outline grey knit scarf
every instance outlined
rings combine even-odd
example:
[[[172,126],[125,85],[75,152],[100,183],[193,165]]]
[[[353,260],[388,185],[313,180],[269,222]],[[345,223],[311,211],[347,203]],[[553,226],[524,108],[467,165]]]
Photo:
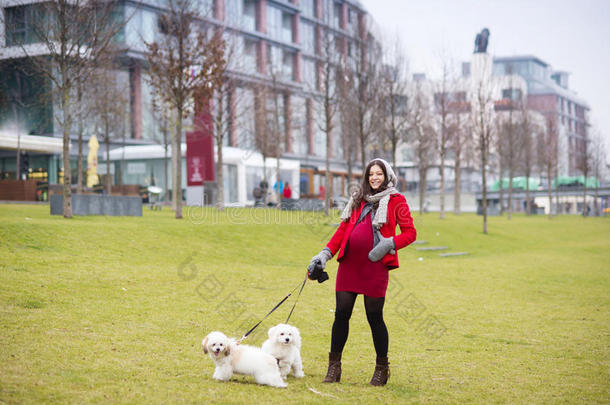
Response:
[[[379,203],[377,210],[373,219],[372,225],[379,229],[387,222],[387,209],[390,197],[390,195],[398,193],[398,190],[394,187],[397,183],[397,178],[389,163],[382,159],[372,159],[381,161],[385,166],[388,179],[387,187],[384,191],[371,195],[365,196],[365,200],[369,203],[374,204]],[[351,217],[352,211],[352,207],[354,199],[352,194],[342,213],[341,218],[342,221],[347,221]]]

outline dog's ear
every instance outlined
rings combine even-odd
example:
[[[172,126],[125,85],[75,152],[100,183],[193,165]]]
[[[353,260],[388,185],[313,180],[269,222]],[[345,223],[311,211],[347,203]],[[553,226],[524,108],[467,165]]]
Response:
[[[296,346],[300,349],[301,347],[301,338],[299,330],[295,327],[292,327],[292,331]]]
[[[202,345],[204,353],[207,354],[208,354],[207,343],[208,345],[208,337],[206,336],[202,341]]]
[[[228,344],[227,343],[225,351],[225,355],[228,356],[231,354],[231,346],[232,345]]]
[[[274,337],[277,326],[273,326],[275,327],[271,327],[268,331],[268,336],[271,340]]]

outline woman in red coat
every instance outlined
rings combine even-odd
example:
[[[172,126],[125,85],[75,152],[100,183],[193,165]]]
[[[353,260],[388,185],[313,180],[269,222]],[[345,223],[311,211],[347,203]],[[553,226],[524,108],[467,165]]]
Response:
[[[341,375],[341,355],[348,337],[349,321],[357,295],[363,294],[367,319],[370,325],[377,357],[375,371],[369,384],[379,386],[386,384],[390,374],[387,355],[388,349],[388,333],[383,317],[383,309],[388,282],[388,271],[397,268],[399,264],[396,251],[412,243],[416,238],[416,232],[406,199],[396,189],[397,179],[390,165],[384,159],[374,159],[367,164],[360,189],[351,197],[341,216],[342,222],[324,249],[317,255],[313,257],[308,268],[310,275],[314,275],[324,269],[326,262],[338,252],[337,259],[339,263],[336,282],[336,308],[332,332],[328,371],[323,382],[339,382]],[[396,235],[397,225],[401,233]]]

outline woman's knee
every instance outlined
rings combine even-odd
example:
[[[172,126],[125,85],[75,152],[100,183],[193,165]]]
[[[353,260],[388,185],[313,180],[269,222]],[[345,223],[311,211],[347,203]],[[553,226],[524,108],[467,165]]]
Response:
[[[335,320],[339,322],[347,322],[350,320],[352,312],[352,308],[347,309],[345,308],[338,308],[335,312]]]
[[[367,311],[366,314],[369,324],[374,325],[379,324],[383,324],[384,322],[383,315],[383,311],[381,310],[379,311]]]

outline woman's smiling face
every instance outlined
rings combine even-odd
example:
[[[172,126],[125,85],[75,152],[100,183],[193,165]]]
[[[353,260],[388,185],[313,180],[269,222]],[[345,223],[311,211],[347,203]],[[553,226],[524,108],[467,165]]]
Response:
[[[385,178],[384,173],[380,166],[376,165],[374,165],[370,168],[369,175],[369,183],[371,187],[374,191],[378,190],[384,182]]]

